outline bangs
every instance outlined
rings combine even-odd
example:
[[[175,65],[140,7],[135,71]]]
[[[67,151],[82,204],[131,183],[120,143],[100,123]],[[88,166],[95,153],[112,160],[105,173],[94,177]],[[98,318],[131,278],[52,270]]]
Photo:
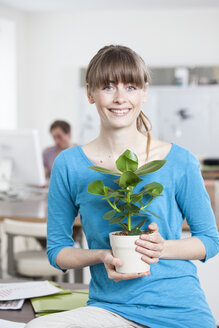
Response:
[[[141,57],[134,53],[116,49],[112,49],[99,56],[95,62],[90,64],[88,68],[86,80],[91,90],[94,90],[103,86],[109,85],[112,80],[116,85],[120,82],[126,84],[130,83],[135,84],[138,88],[143,88],[148,81],[148,74],[147,69]]]

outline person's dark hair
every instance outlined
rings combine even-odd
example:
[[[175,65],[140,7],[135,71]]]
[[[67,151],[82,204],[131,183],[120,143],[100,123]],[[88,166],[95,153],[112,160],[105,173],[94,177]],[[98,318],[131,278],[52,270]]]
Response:
[[[145,88],[146,83],[150,80],[150,76],[149,71],[143,59],[135,52],[131,49],[125,46],[119,45],[108,45],[110,46],[105,46],[99,50],[95,56],[91,60],[87,68],[85,77],[88,88],[92,91],[104,85],[108,85],[112,74],[113,81],[114,80],[116,84],[120,81],[125,84],[130,83],[134,83],[141,88]],[[137,118],[137,128],[140,132],[144,133],[142,127],[143,125],[145,129],[147,134],[147,143],[146,148],[147,160],[148,160],[151,138],[150,132],[152,128],[151,122],[142,110]],[[150,124],[150,128],[148,127],[147,120]]]
[[[61,120],[57,120],[53,122],[50,126],[50,133],[53,129],[58,128],[62,129],[63,132],[66,133],[66,134],[71,132],[71,128],[70,124],[65,121]]]

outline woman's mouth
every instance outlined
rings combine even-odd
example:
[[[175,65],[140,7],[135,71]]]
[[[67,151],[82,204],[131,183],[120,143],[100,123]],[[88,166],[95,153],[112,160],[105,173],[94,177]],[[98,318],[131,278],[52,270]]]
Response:
[[[128,112],[132,109],[128,108],[121,109],[113,108],[109,108],[109,110],[112,114],[113,112],[113,115],[118,116],[124,116],[128,114]]]

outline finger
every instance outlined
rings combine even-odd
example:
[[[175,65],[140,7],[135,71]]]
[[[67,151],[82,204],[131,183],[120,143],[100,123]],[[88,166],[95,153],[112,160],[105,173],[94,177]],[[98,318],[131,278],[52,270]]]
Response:
[[[155,222],[151,222],[153,223],[149,224],[148,228],[150,229],[148,230],[154,231],[158,231],[158,227],[156,223]]]
[[[122,266],[124,264],[122,260],[118,258],[114,257],[112,257],[112,259],[109,264],[113,265],[114,266]]]
[[[163,239],[159,233],[157,232],[156,232],[152,234],[141,234],[139,238],[140,240],[143,239],[141,240],[146,240],[153,243],[160,243],[164,240]]]
[[[116,272],[114,267],[111,265],[106,265],[107,272],[109,279],[124,280],[132,279],[141,277],[149,275],[150,273],[149,271],[140,273],[122,273]]]
[[[131,277],[132,278],[124,276],[127,274],[122,273],[122,274],[121,278],[112,279],[115,281],[115,282],[123,280],[134,279],[146,276],[148,276],[152,273],[149,271],[142,273],[138,273],[137,276]]]
[[[154,264],[158,262],[159,260],[159,258],[155,257],[157,258],[150,258],[149,256],[145,255],[144,254],[141,258],[142,260],[148,264]]]
[[[122,273],[118,273],[118,277],[116,274],[116,277],[112,279],[115,281],[125,280],[134,279],[150,275],[151,274],[148,270],[147,272],[139,273],[128,273],[130,274]]]
[[[139,247],[139,245],[136,249],[136,251],[138,251],[140,253],[144,255],[146,255],[151,258],[159,258],[161,254],[161,252],[153,251],[143,247]]]
[[[154,251],[158,251],[158,252],[163,250],[163,247],[161,243],[154,243],[149,241],[141,240],[143,239],[139,239],[137,240],[136,240],[135,244],[138,246],[143,247],[147,249],[153,250]]]
[[[105,263],[110,265],[110,264],[114,266],[121,266],[123,265],[123,261],[122,260],[118,258],[113,256],[112,253],[110,255],[109,253],[107,257],[106,257],[104,261]]]

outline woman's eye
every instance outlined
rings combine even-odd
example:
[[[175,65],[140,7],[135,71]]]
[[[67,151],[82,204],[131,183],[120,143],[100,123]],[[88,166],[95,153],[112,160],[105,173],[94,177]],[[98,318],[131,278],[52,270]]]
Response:
[[[110,86],[106,86],[102,89],[105,90],[112,90],[112,86],[108,85]]]
[[[136,87],[135,87],[131,85],[129,87],[128,85],[128,90],[136,90]]]

